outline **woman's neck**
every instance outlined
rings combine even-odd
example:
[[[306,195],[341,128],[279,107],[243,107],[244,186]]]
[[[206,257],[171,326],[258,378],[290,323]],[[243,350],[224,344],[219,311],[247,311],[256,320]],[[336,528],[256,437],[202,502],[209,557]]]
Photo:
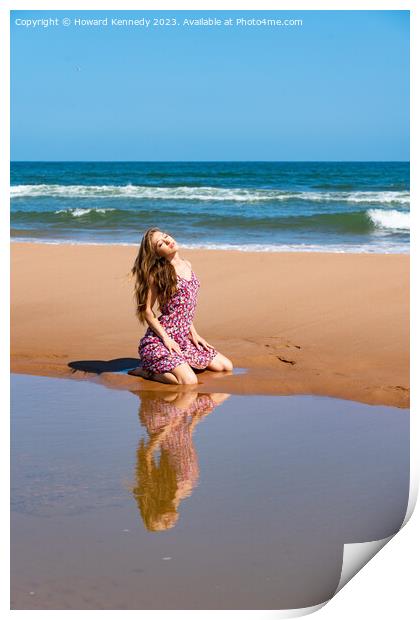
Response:
[[[181,265],[184,263],[183,259],[179,256],[178,251],[176,251],[173,256],[167,259],[174,267],[180,265]]]

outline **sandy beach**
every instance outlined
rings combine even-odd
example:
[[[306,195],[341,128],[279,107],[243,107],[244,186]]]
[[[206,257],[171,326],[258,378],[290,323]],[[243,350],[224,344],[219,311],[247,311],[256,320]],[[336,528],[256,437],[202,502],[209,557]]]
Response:
[[[248,369],[244,374],[200,372],[197,391],[242,394],[313,394],[402,407],[409,406],[409,256],[401,254],[376,254],[256,252],[181,249],[181,256],[191,261],[201,284],[198,306],[194,323],[198,331],[211,344],[231,359],[236,367]],[[135,246],[85,245],[21,243],[11,243],[12,288],[11,293],[11,371],[18,373],[100,381],[117,388],[133,390],[176,390],[182,387],[165,385],[122,374],[103,372],[99,375],[72,369],[68,364],[74,362],[108,362],[121,358],[137,358],[137,343],[147,327],[139,324],[134,314],[133,285],[129,272],[137,250]]]

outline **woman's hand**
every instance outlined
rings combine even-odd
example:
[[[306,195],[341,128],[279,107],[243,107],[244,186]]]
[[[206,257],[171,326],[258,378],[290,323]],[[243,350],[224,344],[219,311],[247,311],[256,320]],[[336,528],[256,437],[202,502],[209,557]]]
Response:
[[[196,333],[190,333],[190,338],[194,345],[195,345],[197,349],[199,349],[199,345],[203,345],[201,346],[208,351],[211,351],[212,348],[210,344],[203,338]]]
[[[181,355],[183,354],[179,345],[174,339],[170,338],[167,338],[163,340],[164,346],[168,349],[170,353],[175,352]]]

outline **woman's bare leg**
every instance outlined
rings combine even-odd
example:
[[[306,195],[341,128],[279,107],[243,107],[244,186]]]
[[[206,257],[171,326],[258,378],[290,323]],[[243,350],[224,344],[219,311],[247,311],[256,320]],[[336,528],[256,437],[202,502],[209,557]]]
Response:
[[[154,373],[150,371],[146,370],[141,367],[139,367],[132,370],[128,371],[128,375],[139,376],[147,380],[151,380],[160,382],[168,384],[179,384],[178,380],[175,375],[169,372],[163,373]]]
[[[169,384],[179,384],[179,383],[175,375],[170,372],[167,372],[159,374],[157,373],[153,373],[154,378],[152,379],[154,380]]]
[[[198,381],[197,377],[190,365],[186,362],[172,369],[172,371],[176,378],[179,384],[188,385],[197,385]]]
[[[217,354],[206,368],[206,369],[214,371],[233,371],[233,365],[231,361],[225,356],[218,352]]]

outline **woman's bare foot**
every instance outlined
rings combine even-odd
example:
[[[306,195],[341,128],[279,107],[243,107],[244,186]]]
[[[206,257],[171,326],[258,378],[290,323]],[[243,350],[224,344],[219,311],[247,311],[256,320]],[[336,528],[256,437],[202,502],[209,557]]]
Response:
[[[169,384],[179,384],[178,380],[175,376],[175,375],[169,372],[165,372],[167,373],[158,374],[154,374],[155,379],[154,380]]]
[[[134,376],[138,376],[151,381],[156,381],[168,384],[178,384],[178,381],[174,374],[168,372],[159,374],[143,368],[140,366],[132,370],[129,370],[127,374]]]
[[[139,376],[146,379],[150,379],[153,374],[149,371],[144,369],[140,366],[136,368],[128,371],[127,374],[135,376]]]

